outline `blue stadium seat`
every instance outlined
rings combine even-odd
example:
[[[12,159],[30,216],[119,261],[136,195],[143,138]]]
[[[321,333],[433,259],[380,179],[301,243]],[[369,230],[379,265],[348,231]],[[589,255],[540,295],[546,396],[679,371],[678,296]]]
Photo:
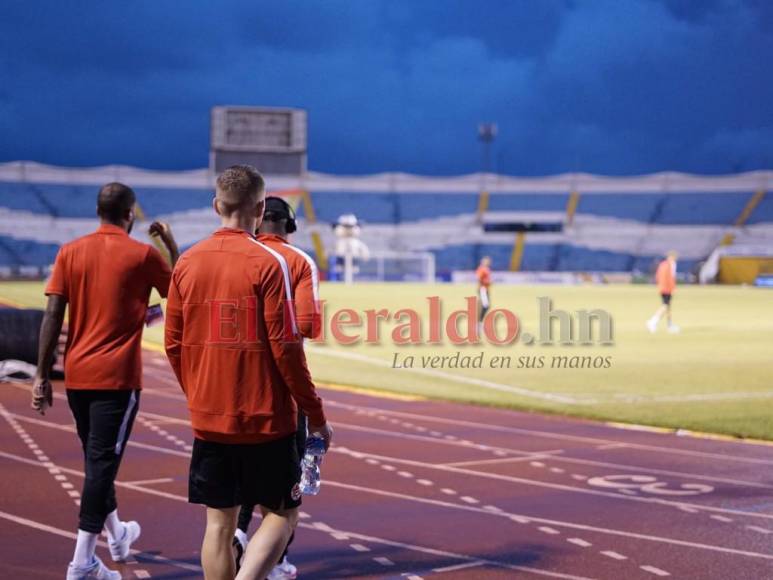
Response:
[[[648,223],[653,219],[660,203],[662,203],[666,196],[659,193],[647,193],[617,194],[612,193],[608,194],[581,194],[576,214],[589,214],[599,216],[633,220]]]
[[[565,211],[569,197],[569,194],[492,194],[489,199],[489,211],[540,211],[561,212]]]
[[[592,271],[608,272],[629,271],[635,258],[628,254],[614,252],[602,250],[595,250],[566,244],[562,244],[559,251],[557,263],[555,269],[559,271],[587,272]]]
[[[739,216],[752,194],[748,192],[743,193],[713,193],[709,194],[691,193],[669,194],[662,208],[654,223],[673,225],[697,225],[730,224]]]
[[[361,220],[367,223],[397,223],[397,202],[395,194],[384,193],[336,192],[327,192],[317,193],[311,192],[312,200],[318,221],[335,223],[340,215],[348,213],[354,213]],[[298,213],[299,217],[303,217],[305,213],[301,205]]]
[[[57,244],[40,243],[34,241],[20,240],[6,236],[0,236],[0,264],[5,265],[14,265],[18,266],[22,265],[45,266],[53,264],[58,250]]]
[[[478,194],[457,193],[401,193],[396,195],[397,207],[397,218],[399,222],[469,214],[473,214],[477,211]]]

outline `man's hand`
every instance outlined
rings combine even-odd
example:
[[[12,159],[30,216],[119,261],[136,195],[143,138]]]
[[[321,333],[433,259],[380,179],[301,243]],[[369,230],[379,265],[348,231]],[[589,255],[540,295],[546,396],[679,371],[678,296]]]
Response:
[[[173,240],[173,238],[170,225],[165,222],[155,221],[151,223],[148,231],[149,235],[154,237],[159,236],[164,243],[167,244],[169,240]]]
[[[325,445],[325,452],[329,449],[331,442],[333,434],[333,429],[328,422],[320,426],[309,425],[308,431],[310,435],[316,435],[320,436],[323,440]]]
[[[149,227],[148,232],[151,237],[158,237],[166,247],[169,252],[171,261],[173,266],[175,265],[179,256],[179,252],[177,244],[172,233],[170,225],[167,222],[153,221]]]
[[[34,383],[32,391],[32,399],[31,408],[43,415],[45,415],[45,410],[49,407],[53,407],[53,387],[51,383],[48,379],[43,379],[37,378]]]

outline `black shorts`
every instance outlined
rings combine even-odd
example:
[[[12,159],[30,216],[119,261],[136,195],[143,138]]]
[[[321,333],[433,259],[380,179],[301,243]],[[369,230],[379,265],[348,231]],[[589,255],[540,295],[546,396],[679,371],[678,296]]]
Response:
[[[244,504],[259,505],[274,510],[293,508],[301,506],[301,496],[299,487],[300,473],[300,463],[296,441],[296,434],[280,439],[260,444],[226,444],[206,441],[196,438],[194,442],[189,475],[189,502],[219,509],[234,507]]]
[[[670,305],[672,295],[670,294],[661,294],[662,301],[664,305]]]

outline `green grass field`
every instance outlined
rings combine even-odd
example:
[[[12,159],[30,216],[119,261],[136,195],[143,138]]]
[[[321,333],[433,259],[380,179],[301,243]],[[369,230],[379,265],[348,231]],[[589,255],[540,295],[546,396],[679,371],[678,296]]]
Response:
[[[683,332],[668,335],[663,327],[653,336],[643,324],[660,303],[654,287],[633,285],[603,286],[499,286],[494,289],[493,306],[517,312],[525,332],[536,332],[538,325],[538,296],[550,296],[556,308],[572,312],[581,309],[604,309],[614,317],[614,346],[529,346],[518,343],[504,348],[486,344],[397,346],[390,339],[395,322],[382,322],[381,344],[337,345],[329,335],[326,343],[308,345],[308,357],[313,374],[318,381],[483,404],[758,438],[773,439],[773,299],[772,291],[745,287],[680,287],[674,299],[674,315]],[[327,301],[328,323],[332,313],[344,307],[356,310],[413,308],[428,318],[427,296],[441,296],[444,314],[464,306],[464,297],[474,295],[474,287],[465,285],[363,284],[350,287],[323,283],[322,296]],[[423,369],[421,356],[452,355],[457,352],[473,356],[483,352],[483,369]],[[41,307],[44,300],[41,283],[0,283],[0,297],[26,306]],[[551,368],[553,356],[610,357],[610,368]],[[520,357],[545,357],[544,368],[519,368]],[[391,367],[396,352],[400,361],[411,354],[414,358],[414,369]],[[490,368],[492,357],[510,357],[510,368]],[[158,327],[147,330],[145,340],[161,343],[162,329]]]

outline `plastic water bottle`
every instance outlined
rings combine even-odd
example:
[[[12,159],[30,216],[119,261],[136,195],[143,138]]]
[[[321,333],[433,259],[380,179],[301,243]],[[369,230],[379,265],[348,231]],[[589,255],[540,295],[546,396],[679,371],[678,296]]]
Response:
[[[325,451],[324,439],[315,432],[307,439],[304,456],[301,462],[301,471],[300,490],[303,495],[318,495],[320,488],[320,467]]]

